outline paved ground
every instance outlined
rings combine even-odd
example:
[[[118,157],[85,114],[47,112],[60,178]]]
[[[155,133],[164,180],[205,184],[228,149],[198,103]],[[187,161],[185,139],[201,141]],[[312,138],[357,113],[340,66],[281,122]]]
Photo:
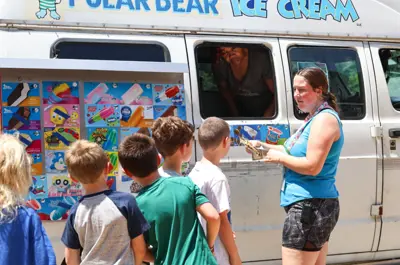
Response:
[[[378,262],[366,263],[351,263],[339,264],[342,265],[351,265],[349,264],[356,265],[400,265],[400,259],[395,259],[397,260],[390,260]],[[339,265],[338,263],[337,265]]]

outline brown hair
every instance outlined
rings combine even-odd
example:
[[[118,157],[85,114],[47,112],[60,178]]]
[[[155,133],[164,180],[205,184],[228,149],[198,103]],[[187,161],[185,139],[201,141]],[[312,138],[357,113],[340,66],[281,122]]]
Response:
[[[202,124],[199,129],[198,135],[199,143],[203,150],[214,149],[219,146],[221,142],[225,137],[229,137],[230,133],[230,129],[228,123],[220,118],[214,117],[208,117]]]
[[[328,81],[326,76],[324,72],[319,68],[315,67],[310,67],[312,68],[305,68],[299,71],[299,72],[295,75],[304,77],[310,85],[314,90],[318,88],[322,90],[322,96],[324,101],[327,101],[330,106],[338,113],[339,109],[337,102],[336,96],[332,93],[328,91]]]
[[[146,135],[140,133],[136,133],[124,139],[124,141],[119,145],[118,155],[120,163],[124,170],[129,171],[133,175],[138,178],[142,178],[146,177],[158,169],[158,153],[153,139],[152,139]]]
[[[178,150],[180,146],[187,144],[193,139],[194,131],[194,126],[188,122],[183,120],[178,117],[174,116],[167,117],[158,118],[155,122],[152,127],[152,136],[155,142],[157,148],[160,153],[163,157],[172,156]]]
[[[74,143],[71,146],[66,152],[65,156],[65,160],[69,174],[75,179],[83,184],[88,184],[96,182],[106,168],[108,163],[108,158],[105,152],[98,144],[90,142],[86,140],[79,140]]]

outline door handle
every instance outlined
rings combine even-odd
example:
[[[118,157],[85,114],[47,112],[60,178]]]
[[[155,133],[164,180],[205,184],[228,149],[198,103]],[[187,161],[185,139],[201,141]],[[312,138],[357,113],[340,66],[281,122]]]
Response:
[[[389,136],[392,138],[400,138],[400,128],[391,128],[393,129],[389,129]]]

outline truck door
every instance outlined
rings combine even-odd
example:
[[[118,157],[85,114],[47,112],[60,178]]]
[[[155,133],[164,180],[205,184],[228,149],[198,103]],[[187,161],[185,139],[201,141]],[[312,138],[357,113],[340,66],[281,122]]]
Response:
[[[382,168],[383,172],[382,203],[382,231],[380,239],[379,250],[389,250],[400,249],[400,242],[397,235],[400,233],[400,218],[399,195],[398,189],[400,186],[400,87],[400,44],[392,44],[370,43],[370,48],[373,60],[374,67],[377,86],[379,115],[382,128],[383,162]]]
[[[286,110],[286,98],[281,57],[277,38],[264,38],[196,36],[186,36],[186,43],[191,81],[193,113],[196,129],[200,126],[204,119],[211,116],[217,116],[226,120],[230,124],[232,144],[229,153],[221,165],[223,172],[227,175],[231,188],[232,225],[237,237],[236,242],[239,248],[242,260],[247,262],[268,260],[281,258],[281,229],[284,218],[284,212],[279,206],[279,194],[282,177],[281,167],[253,161],[239,142],[236,132],[246,139],[256,139],[278,144],[283,142],[289,135],[289,129]],[[226,51],[224,48],[248,52],[250,65],[254,63],[256,67],[250,66],[249,69],[258,70],[263,69],[257,74],[251,73],[253,79],[260,78],[265,78],[274,91],[275,97],[275,113],[272,117],[254,116],[250,117],[234,116],[230,111],[218,85],[215,80],[221,80],[224,70],[230,69],[224,64],[228,63],[223,57]],[[201,159],[202,151],[197,140],[196,147],[196,160]]]
[[[337,187],[340,195],[340,215],[338,223],[331,237],[329,249],[329,254],[365,252],[371,250],[373,244],[375,231],[375,219],[370,216],[371,205],[376,203],[377,159],[376,140],[371,135],[371,128],[379,124],[378,120],[373,116],[372,99],[365,53],[362,42],[315,41],[311,40],[280,39],[285,74],[287,95],[289,122],[292,134],[300,126],[305,115],[299,112],[293,101],[292,84],[293,77],[298,70],[307,67],[318,67],[325,71],[328,78],[330,91],[335,94],[338,100],[345,138],[345,144],[342,151],[337,174]],[[338,235],[346,235],[345,239]]]

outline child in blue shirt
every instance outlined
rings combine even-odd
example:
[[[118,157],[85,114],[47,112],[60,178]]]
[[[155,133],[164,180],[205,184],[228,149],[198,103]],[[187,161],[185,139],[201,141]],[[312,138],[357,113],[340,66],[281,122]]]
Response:
[[[6,134],[0,135],[0,237],[0,265],[18,264],[19,265],[56,265],[56,260],[54,251],[40,220],[39,217],[33,209],[24,206],[23,198],[27,193],[32,182],[31,169],[31,158],[26,152],[24,146],[13,136]]]

